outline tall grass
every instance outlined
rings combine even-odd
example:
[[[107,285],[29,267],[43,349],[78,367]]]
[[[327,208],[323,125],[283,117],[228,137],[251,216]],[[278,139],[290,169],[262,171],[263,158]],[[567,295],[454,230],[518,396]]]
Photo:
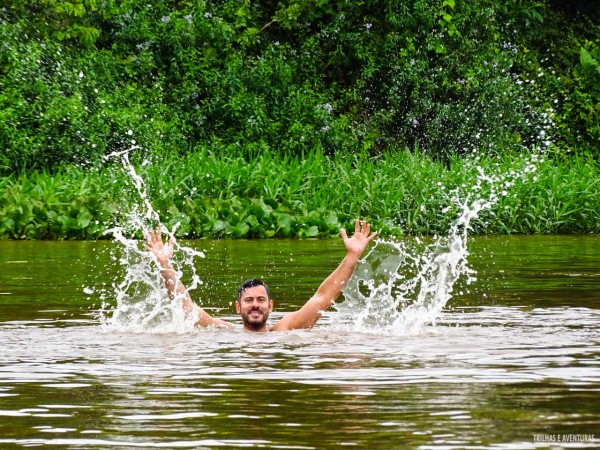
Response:
[[[135,167],[145,182],[149,199],[167,227],[179,223],[178,236],[192,238],[218,238],[313,237],[334,235],[342,226],[349,227],[355,217],[369,218],[384,234],[444,234],[455,219],[457,207],[452,197],[495,199],[495,204],[474,223],[474,233],[595,233],[600,229],[600,172],[597,165],[578,159],[555,161],[547,159],[532,163],[527,156],[498,159],[455,159],[445,165],[420,155],[403,151],[389,152],[376,158],[361,154],[326,156],[317,151],[298,157],[281,156],[268,151],[251,158],[203,149],[185,156],[161,159],[149,155]],[[142,204],[129,176],[117,161],[100,169],[92,170],[70,166],[53,175],[46,172],[34,172],[0,179],[0,239],[103,239],[106,228],[124,222],[126,216]],[[481,172],[493,178],[493,183],[478,187],[476,180]]]
[[[600,229],[600,172],[596,164],[586,164],[583,159],[575,158],[562,163],[557,163],[550,161],[539,165],[533,181],[529,183],[519,183],[512,188],[510,195],[502,198],[495,210],[497,219],[492,221],[484,231],[498,234],[511,233],[535,233],[550,234],[573,233],[597,233]]]

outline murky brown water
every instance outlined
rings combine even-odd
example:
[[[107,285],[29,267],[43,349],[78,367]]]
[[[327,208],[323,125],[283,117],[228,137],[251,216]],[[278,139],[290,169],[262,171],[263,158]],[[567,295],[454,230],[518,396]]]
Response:
[[[134,332],[102,326],[94,316],[101,303],[97,293],[123,277],[122,269],[112,257],[114,242],[0,242],[0,396],[0,448],[43,446],[82,448],[338,448],[343,446],[377,449],[417,448],[430,449],[469,448],[597,448],[600,441],[600,288],[600,239],[595,236],[577,237],[514,237],[480,238],[470,242],[471,266],[478,271],[478,281],[467,290],[458,287],[436,325],[411,336],[337,329],[333,310],[313,330],[261,335],[213,330],[199,330],[184,333]],[[337,241],[222,241],[193,243],[206,251],[207,258],[196,263],[203,284],[194,295],[212,312],[235,321],[231,300],[239,282],[252,275],[269,280],[278,308],[276,317],[301,305],[341,259],[342,249]],[[84,294],[85,287],[96,293]]]

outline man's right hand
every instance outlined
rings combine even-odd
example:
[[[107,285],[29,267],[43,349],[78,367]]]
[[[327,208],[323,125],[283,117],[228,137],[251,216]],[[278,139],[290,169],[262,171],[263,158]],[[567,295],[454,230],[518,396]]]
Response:
[[[168,267],[173,256],[175,240],[172,236],[167,243],[163,243],[160,229],[150,230],[146,236],[147,243],[144,244],[145,249],[153,253],[162,267]]]

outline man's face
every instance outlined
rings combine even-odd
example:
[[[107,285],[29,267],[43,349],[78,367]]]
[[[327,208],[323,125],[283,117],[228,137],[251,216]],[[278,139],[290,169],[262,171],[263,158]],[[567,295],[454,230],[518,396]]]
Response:
[[[269,314],[272,310],[273,302],[269,300],[264,286],[259,285],[245,289],[240,299],[236,303],[236,312],[241,315],[245,328],[258,331],[265,327]]]

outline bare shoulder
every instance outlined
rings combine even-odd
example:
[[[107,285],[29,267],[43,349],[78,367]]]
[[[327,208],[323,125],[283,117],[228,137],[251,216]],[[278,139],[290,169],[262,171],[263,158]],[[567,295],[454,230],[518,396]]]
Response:
[[[304,329],[311,328],[317,322],[321,315],[322,311],[318,304],[316,304],[312,301],[307,302],[301,309],[288,314],[276,323],[271,329],[271,331],[285,331],[297,329]]]
[[[297,311],[287,314],[272,326],[269,329],[269,331],[276,331],[274,332],[283,331],[287,331],[293,329],[294,319],[298,312]]]

